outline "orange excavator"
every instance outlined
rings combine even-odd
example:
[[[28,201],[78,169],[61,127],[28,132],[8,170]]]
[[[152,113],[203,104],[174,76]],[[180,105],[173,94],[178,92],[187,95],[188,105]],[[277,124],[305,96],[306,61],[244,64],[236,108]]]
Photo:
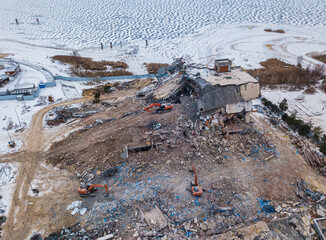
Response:
[[[173,107],[171,103],[154,103],[150,105],[149,106],[144,108],[146,111],[151,112],[153,111],[149,110],[154,107],[156,107],[155,113],[160,113],[167,110],[169,111],[172,110],[172,106]]]
[[[191,189],[186,189],[189,191],[195,196],[201,196],[203,193],[204,189],[200,186],[198,184],[197,180],[197,176],[193,163],[192,166],[192,171],[194,174],[195,178],[195,182],[193,185],[191,182]]]
[[[89,185],[82,183],[78,189],[78,193],[79,193],[81,197],[94,197],[96,196],[94,192],[98,189],[95,189],[99,187],[104,187],[107,194],[108,192],[108,186],[107,184],[103,185],[99,184],[95,184]]]

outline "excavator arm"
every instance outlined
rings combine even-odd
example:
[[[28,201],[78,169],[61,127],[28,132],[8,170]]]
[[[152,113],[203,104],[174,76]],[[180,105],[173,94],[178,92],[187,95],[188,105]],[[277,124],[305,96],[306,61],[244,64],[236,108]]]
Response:
[[[192,168],[195,178],[195,186],[198,186],[197,177],[197,175],[193,164],[192,163]]]
[[[149,106],[144,108],[146,111],[151,112],[153,111],[149,110],[154,107],[157,107],[156,112],[157,113],[159,113],[166,110],[171,110],[173,106],[172,105],[171,103],[154,103],[150,105]]]
[[[106,191],[107,192],[108,192],[108,188],[107,184],[103,185],[99,184],[95,184],[91,185],[88,189],[88,191],[92,192],[93,190],[93,188],[98,187],[104,187]]]
[[[161,104],[159,103],[154,103],[150,105],[149,106],[144,108],[146,111],[151,112],[151,110],[150,109],[154,107],[161,107]]]
[[[192,185],[191,190],[192,194],[195,196],[201,196],[203,193],[203,189],[202,187],[198,185],[197,176],[195,169],[193,164],[192,163],[192,168],[195,178],[195,184]]]

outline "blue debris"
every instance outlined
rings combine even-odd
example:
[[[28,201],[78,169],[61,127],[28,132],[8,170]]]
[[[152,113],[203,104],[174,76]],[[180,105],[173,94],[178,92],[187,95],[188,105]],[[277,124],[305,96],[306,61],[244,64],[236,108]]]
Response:
[[[271,205],[269,200],[265,200],[262,198],[260,199],[258,199],[260,208],[261,208],[261,211],[267,213],[267,214],[275,212],[275,210],[274,206]]]

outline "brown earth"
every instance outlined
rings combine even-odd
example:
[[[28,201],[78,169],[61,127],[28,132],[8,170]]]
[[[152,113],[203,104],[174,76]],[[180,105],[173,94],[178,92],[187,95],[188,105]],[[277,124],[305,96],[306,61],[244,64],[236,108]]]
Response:
[[[296,181],[304,179],[326,193],[326,179],[318,174],[308,166],[301,155],[297,154],[286,133],[273,126],[263,118],[255,116],[252,124],[237,123],[242,127],[249,128],[249,132],[242,135],[236,134],[223,137],[214,129],[195,131],[186,110],[192,103],[191,99],[182,98],[182,104],[175,104],[172,111],[159,114],[152,114],[142,110],[149,103],[135,98],[137,87],[142,83],[137,83],[133,87],[107,94],[101,95],[101,101],[108,104],[104,111],[66,125],[47,129],[43,127],[43,117],[53,107],[88,101],[92,98],[85,98],[49,106],[41,110],[34,116],[29,130],[24,133],[24,147],[22,152],[5,156],[2,161],[18,162],[19,173],[10,213],[4,228],[4,239],[11,239],[9,233],[16,239],[24,239],[34,231],[46,235],[61,228],[73,225],[80,221],[85,230],[102,226],[103,221],[110,213],[94,209],[90,211],[80,220],[65,209],[72,202],[80,199],[77,193],[78,181],[76,174],[86,171],[90,173],[101,171],[92,181],[109,184],[110,195],[106,198],[99,193],[97,197],[82,203],[90,209],[95,203],[102,204],[117,201],[122,210],[118,213],[117,222],[109,220],[110,231],[119,230],[122,239],[130,239],[133,235],[133,219],[138,210],[148,211],[154,204],[160,207],[168,221],[174,223],[188,221],[196,217],[201,220],[205,218],[217,221],[220,215],[225,217],[220,227],[225,230],[237,224],[247,224],[267,216],[261,214],[257,199],[268,199],[276,206],[285,201],[297,201]],[[194,176],[189,171],[191,164],[195,165],[200,183],[206,191],[201,198],[195,198],[186,190]],[[158,146],[147,151],[135,153],[130,152],[126,161],[119,157],[124,146],[133,147],[146,145],[152,142]],[[24,167],[32,182],[38,183],[41,192],[38,197],[30,196],[28,179]],[[120,170],[116,177],[103,177],[102,173],[116,165]],[[216,207],[232,207],[237,214],[216,213]],[[56,138],[70,133],[67,137],[53,144]],[[264,162],[272,153],[277,155],[271,160]],[[110,121],[95,125],[97,119]],[[204,232],[198,232],[200,238],[204,239]]]

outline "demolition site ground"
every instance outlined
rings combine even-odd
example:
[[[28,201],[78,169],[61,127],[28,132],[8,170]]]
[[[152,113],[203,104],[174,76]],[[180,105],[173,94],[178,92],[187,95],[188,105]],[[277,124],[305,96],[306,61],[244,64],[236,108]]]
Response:
[[[92,114],[77,118],[73,121],[55,121],[55,106],[61,111],[63,104],[57,104],[36,114],[30,128],[25,134],[28,144],[22,152],[4,157],[4,161],[8,161],[20,163],[20,172],[17,180],[18,184],[14,193],[12,206],[4,230],[16,239],[30,238],[35,239],[94,239],[106,235],[108,239],[186,239],[190,238],[209,239],[282,239],[274,236],[287,236],[283,239],[312,239],[310,235],[313,231],[309,221],[316,216],[316,207],[324,201],[323,193],[326,189],[326,179],[311,168],[293,145],[289,133],[279,126],[274,126],[261,114],[253,113],[251,123],[245,123],[237,117],[227,120],[225,125],[242,129],[234,134],[224,134],[215,126],[206,124],[207,117],[194,119],[191,111],[194,97],[183,95],[173,105],[173,109],[159,114],[152,113],[142,110],[151,103],[145,98],[136,97],[137,91],[150,82],[146,79],[146,84],[142,81],[126,84],[111,93],[102,93],[99,103],[93,103],[93,98],[85,96],[81,99],[65,103],[69,110],[69,104],[73,104],[71,109],[76,108],[76,104],[83,104],[88,112],[92,109]],[[99,187],[95,197],[81,198],[77,191],[80,181],[97,184],[108,184],[109,189],[108,193]],[[196,170],[199,183],[204,189],[203,196],[193,196],[189,190],[194,179],[194,174],[190,171],[193,163]],[[24,168],[26,169],[33,184],[38,186],[40,192],[36,197],[30,191]],[[49,127],[43,119],[50,109],[53,113]],[[58,136],[64,134],[66,137],[51,144]]]

